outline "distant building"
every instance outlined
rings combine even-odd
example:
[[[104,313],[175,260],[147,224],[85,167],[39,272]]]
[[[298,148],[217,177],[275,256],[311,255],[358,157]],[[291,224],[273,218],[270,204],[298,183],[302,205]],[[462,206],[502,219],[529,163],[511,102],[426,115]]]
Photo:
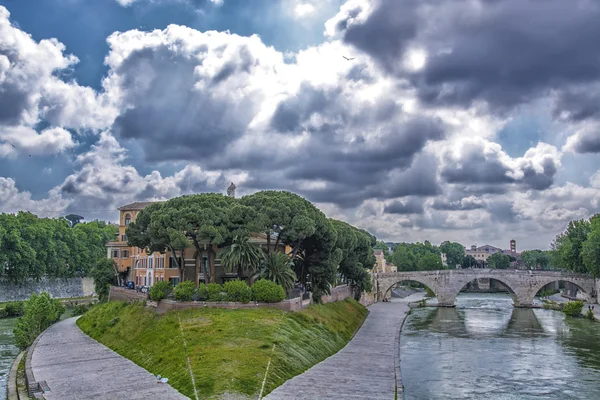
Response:
[[[376,263],[374,267],[374,271],[372,272],[378,273],[382,273],[389,272],[386,267],[387,267],[384,252],[382,249],[374,249],[374,254],[376,259]]]
[[[487,263],[487,259],[493,254],[498,253],[503,253],[503,250],[494,246],[486,245],[478,247],[474,244],[471,248],[466,250],[466,254],[474,257],[478,261]]]

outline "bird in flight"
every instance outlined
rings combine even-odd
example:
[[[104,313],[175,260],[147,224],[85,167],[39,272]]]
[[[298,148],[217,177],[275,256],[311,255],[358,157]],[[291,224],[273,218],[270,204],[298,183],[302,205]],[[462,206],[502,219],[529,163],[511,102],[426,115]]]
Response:
[[[16,149],[16,146],[13,144],[11,144],[12,147]]]
[[[345,56],[343,56],[343,58],[349,61],[356,59],[354,58],[349,58]]]

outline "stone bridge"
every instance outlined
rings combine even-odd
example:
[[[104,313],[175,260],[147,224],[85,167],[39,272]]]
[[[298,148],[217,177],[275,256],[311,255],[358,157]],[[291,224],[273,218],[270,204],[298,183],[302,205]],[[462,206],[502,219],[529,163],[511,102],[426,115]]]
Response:
[[[485,278],[496,280],[503,284],[513,297],[514,305],[518,307],[528,307],[532,306],[534,298],[539,291],[547,284],[559,281],[569,282],[577,286],[590,303],[597,303],[597,284],[594,278],[586,274],[567,273],[551,271],[481,269],[459,269],[453,270],[399,272],[375,274],[375,290],[378,301],[389,295],[390,288],[403,281],[416,281],[430,288],[436,295],[439,305],[444,306],[454,306],[457,295],[463,287],[473,280]]]

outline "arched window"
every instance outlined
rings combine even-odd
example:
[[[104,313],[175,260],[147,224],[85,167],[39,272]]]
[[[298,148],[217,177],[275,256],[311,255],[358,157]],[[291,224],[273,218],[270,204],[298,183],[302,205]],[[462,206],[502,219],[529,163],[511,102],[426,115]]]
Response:
[[[127,226],[129,225],[131,221],[131,217],[130,214],[126,214],[125,219],[125,225]]]

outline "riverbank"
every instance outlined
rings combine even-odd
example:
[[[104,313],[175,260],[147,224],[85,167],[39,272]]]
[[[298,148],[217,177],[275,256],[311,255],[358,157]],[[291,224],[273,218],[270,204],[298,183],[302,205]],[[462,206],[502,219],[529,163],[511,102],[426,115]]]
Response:
[[[239,398],[253,398],[268,393],[290,378],[303,372],[344,347],[365,320],[368,310],[355,301],[348,300],[322,305],[313,305],[300,312],[285,312],[275,309],[246,309],[236,310],[214,309],[194,309],[168,312],[160,316],[139,304],[111,303],[99,306],[84,315],[78,322],[81,329],[95,339],[149,371],[169,378],[169,383],[186,396],[204,398],[225,398],[230,395]]]

